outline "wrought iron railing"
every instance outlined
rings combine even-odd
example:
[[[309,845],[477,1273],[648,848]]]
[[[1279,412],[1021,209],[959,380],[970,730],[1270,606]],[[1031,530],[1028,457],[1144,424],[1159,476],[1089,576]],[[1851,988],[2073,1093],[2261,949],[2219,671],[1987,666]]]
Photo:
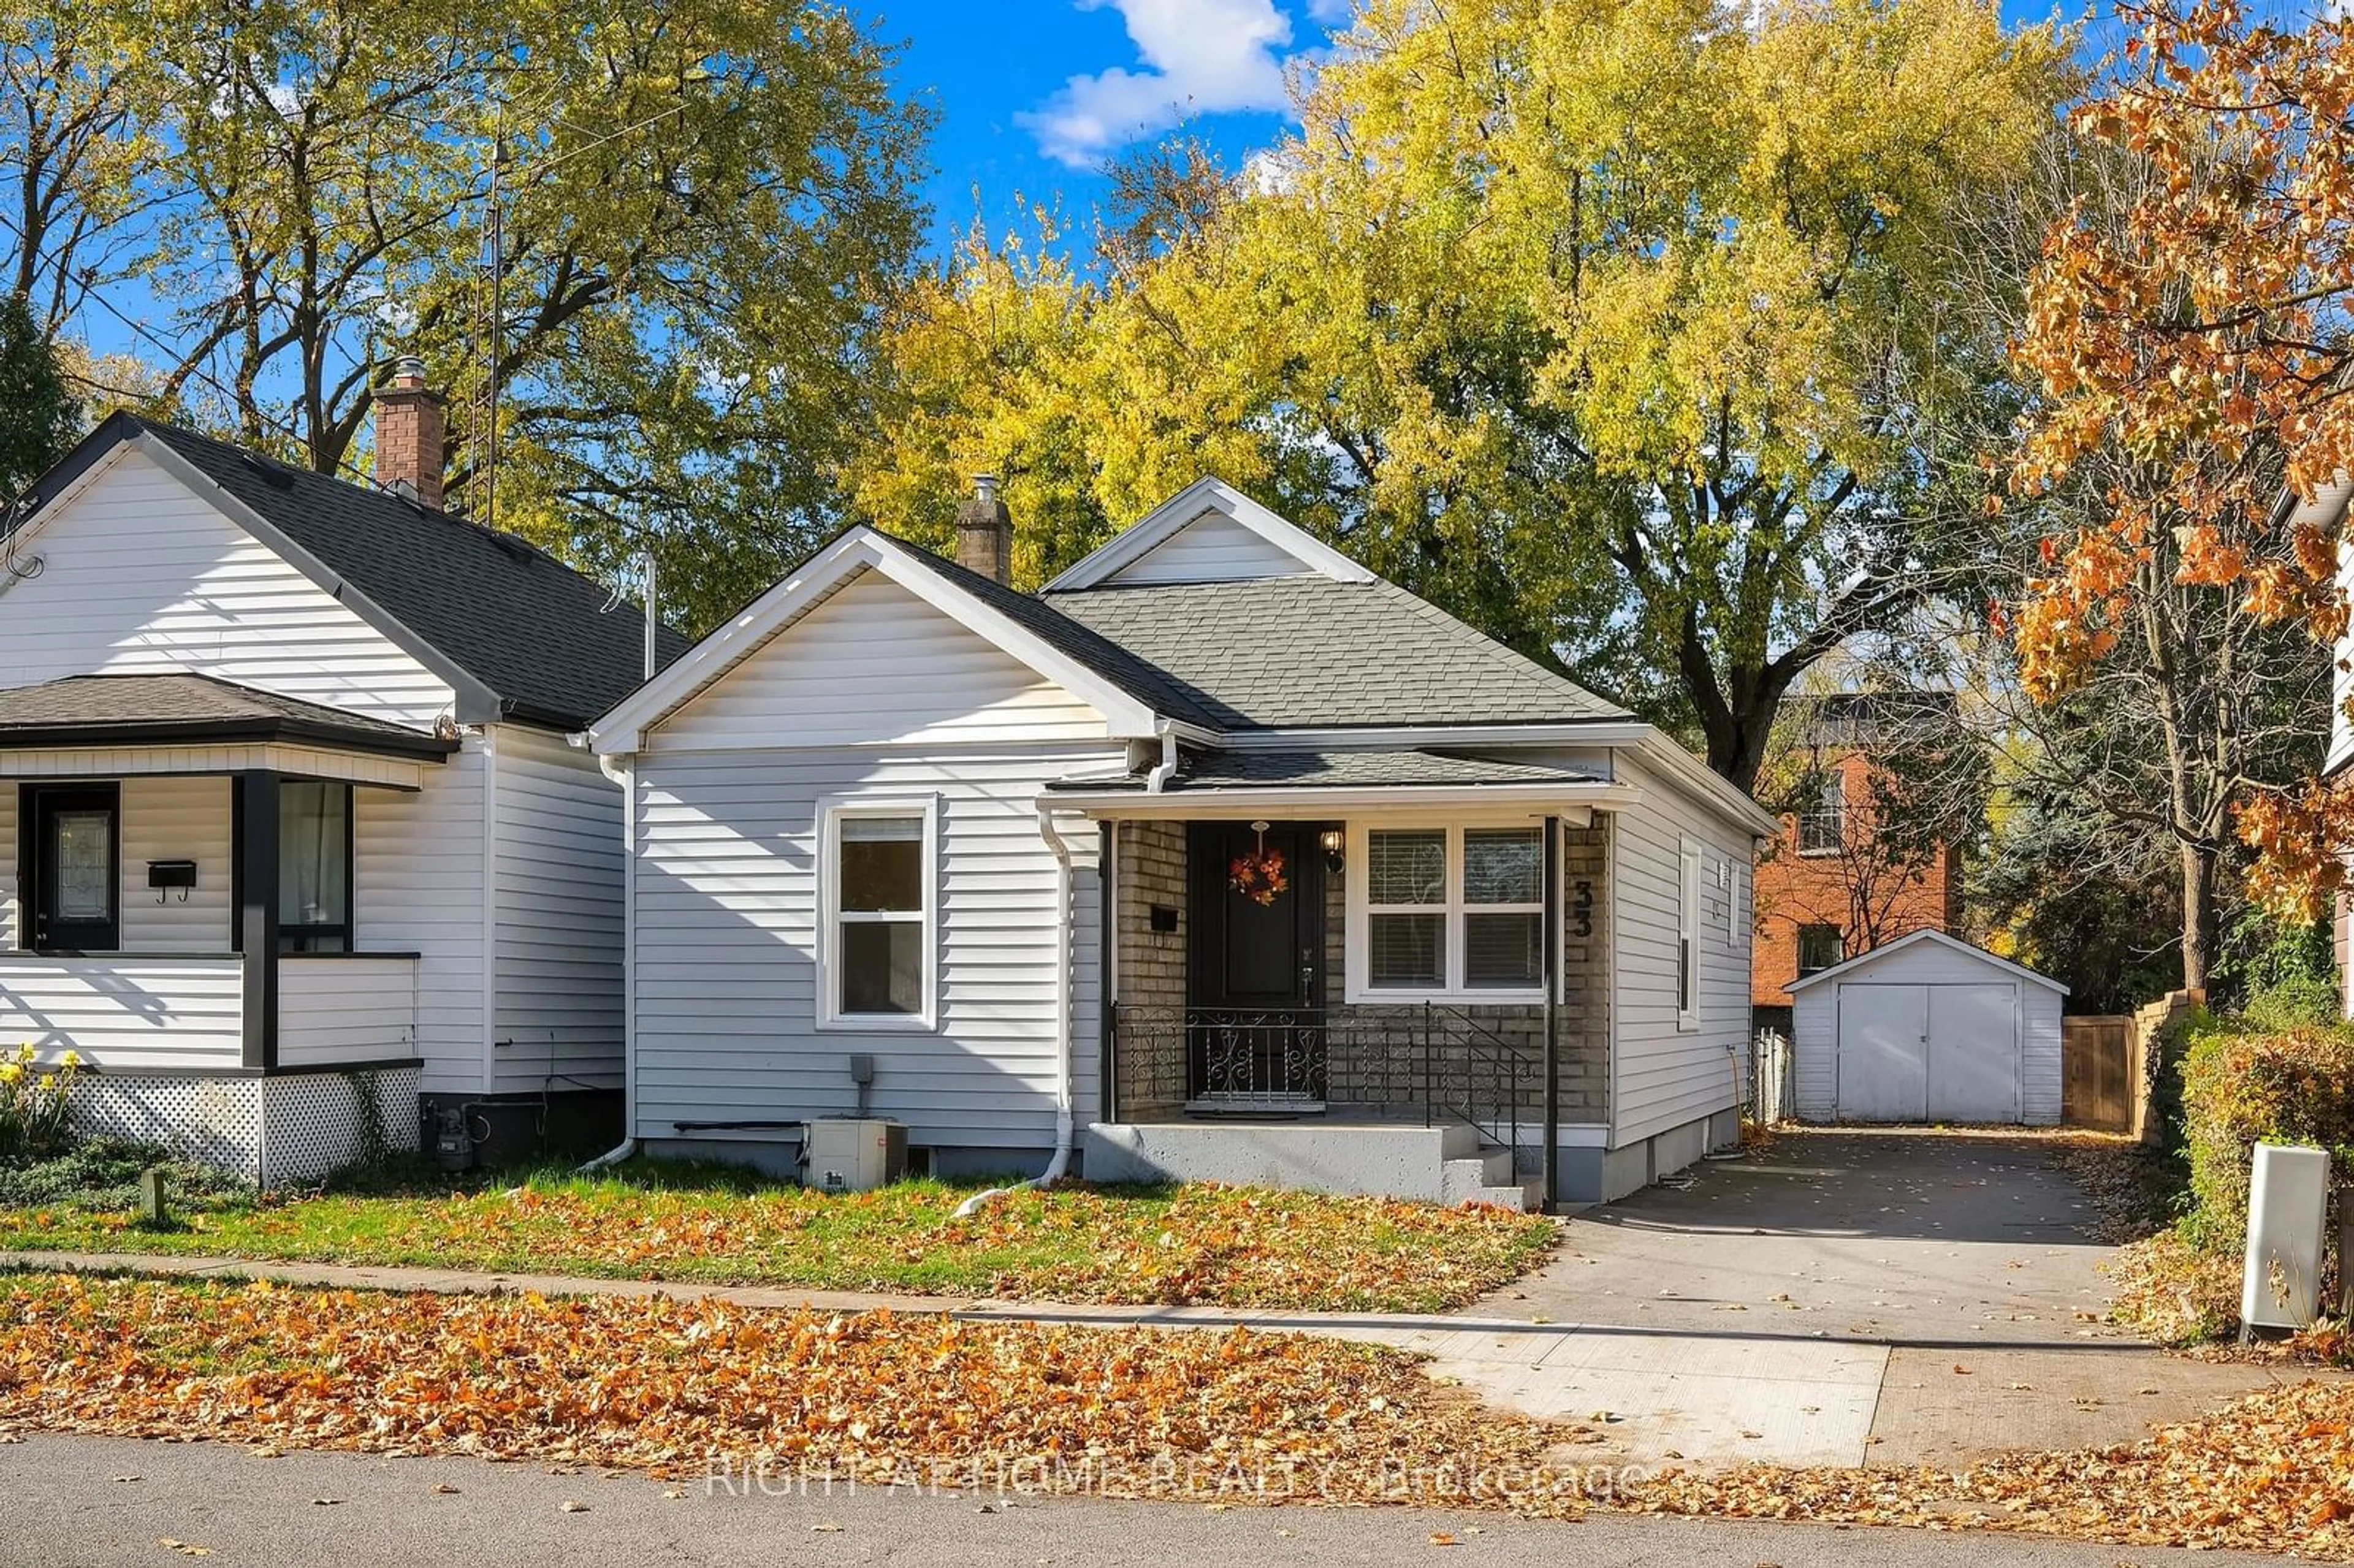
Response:
[[[1427,1126],[1447,1118],[1469,1122],[1496,1142],[1517,1149],[1522,1128],[1542,1127],[1543,1107],[1543,1013],[1536,1007],[1469,1008],[1426,1003],[1281,1009],[1117,1005],[1113,1010],[1113,1054],[1124,1115],[1138,1107],[1267,1114],[1341,1105],[1384,1116],[1419,1116]]]

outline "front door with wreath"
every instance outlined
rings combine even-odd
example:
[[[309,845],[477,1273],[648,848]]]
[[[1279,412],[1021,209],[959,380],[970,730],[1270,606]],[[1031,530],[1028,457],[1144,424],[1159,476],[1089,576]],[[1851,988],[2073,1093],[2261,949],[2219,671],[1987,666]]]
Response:
[[[1322,1018],[1326,934],[1324,868],[1315,824],[1261,822],[1193,823],[1189,837],[1193,911],[1188,996],[1189,1090],[1193,1100],[1208,1105],[1295,1107],[1322,1101],[1325,1078]]]

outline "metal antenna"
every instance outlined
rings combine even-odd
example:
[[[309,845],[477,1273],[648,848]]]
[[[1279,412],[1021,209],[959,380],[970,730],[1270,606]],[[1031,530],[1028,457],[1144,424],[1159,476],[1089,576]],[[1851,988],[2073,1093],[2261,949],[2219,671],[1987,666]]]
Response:
[[[654,553],[650,548],[642,554],[643,588],[643,676],[650,681],[658,672],[658,569]]]

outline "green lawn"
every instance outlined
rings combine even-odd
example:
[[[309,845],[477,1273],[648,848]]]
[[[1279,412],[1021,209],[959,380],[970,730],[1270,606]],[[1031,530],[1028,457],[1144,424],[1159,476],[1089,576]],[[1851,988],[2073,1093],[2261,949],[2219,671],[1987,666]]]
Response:
[[[831,1195],[762,1181],[728,1169],[640,1164],[594,1179],[551,1171],[466,1190],[421,1175],[378,1192],[332,1192],[280,1202],[217,1194],[192,1204],[174,1229],[141,1228],[127,1211],[68,1198],[0,1208],[0,1248],[208,1254],[239,1257],[1101,1302],[1213,1304],[1257,1308],[1422,1311],[1461,1306],[1533,1266],[1552,1245],[1556,1229],[1542,1216],[1213,1185],[1016,1192],[965,1222],[950,1213],[973,1188],[919,1181],[865,1194]]]

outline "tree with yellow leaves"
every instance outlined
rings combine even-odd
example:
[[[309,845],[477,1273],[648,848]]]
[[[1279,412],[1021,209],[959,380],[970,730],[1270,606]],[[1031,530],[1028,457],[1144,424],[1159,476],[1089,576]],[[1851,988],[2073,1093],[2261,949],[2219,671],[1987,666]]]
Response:
[[[2073,89],[2069,39],[2046,27],[2011,31],[1977,0],[1809,0],[1758,9],[1683,0],[1371,0],[1299,94],[1299,130],[1205,201],[1199,180],[1161,182],[1182,197],[1128,226],[1094,276],[1048,285],[1082,327],[1055,359],[1086,400],[1076,412],[980,376],[951,386],[925,372],[938,323],[907,327],[885,349],[928,417],[885,421],[864,490],[893,525],[944,515],[945,495],[913,496],[952,448],[961,467],[1002,468],[1018,508],[1030,450],[1053,454],[1054,487],[1123,521],[1205,471],[1216,471],[1394,577],[1539,659],[1562,659],[1698,736],[1715,769],[1745,788],[1755,782],[1782,694],[1841,642],[1901,615],[1932,580],[1937,541],[1922,493],[1942,408],[1974,393],[1987,355],[1956,353],[1940,317],[1952,268],[1934,238],[1973,206],[2004,200],[2010,175]],[[1018,280],[972,275],[939,293],[961,313],[985,296],[1006,322]],[[1037,437],[1046,421],[1080,443]]]

